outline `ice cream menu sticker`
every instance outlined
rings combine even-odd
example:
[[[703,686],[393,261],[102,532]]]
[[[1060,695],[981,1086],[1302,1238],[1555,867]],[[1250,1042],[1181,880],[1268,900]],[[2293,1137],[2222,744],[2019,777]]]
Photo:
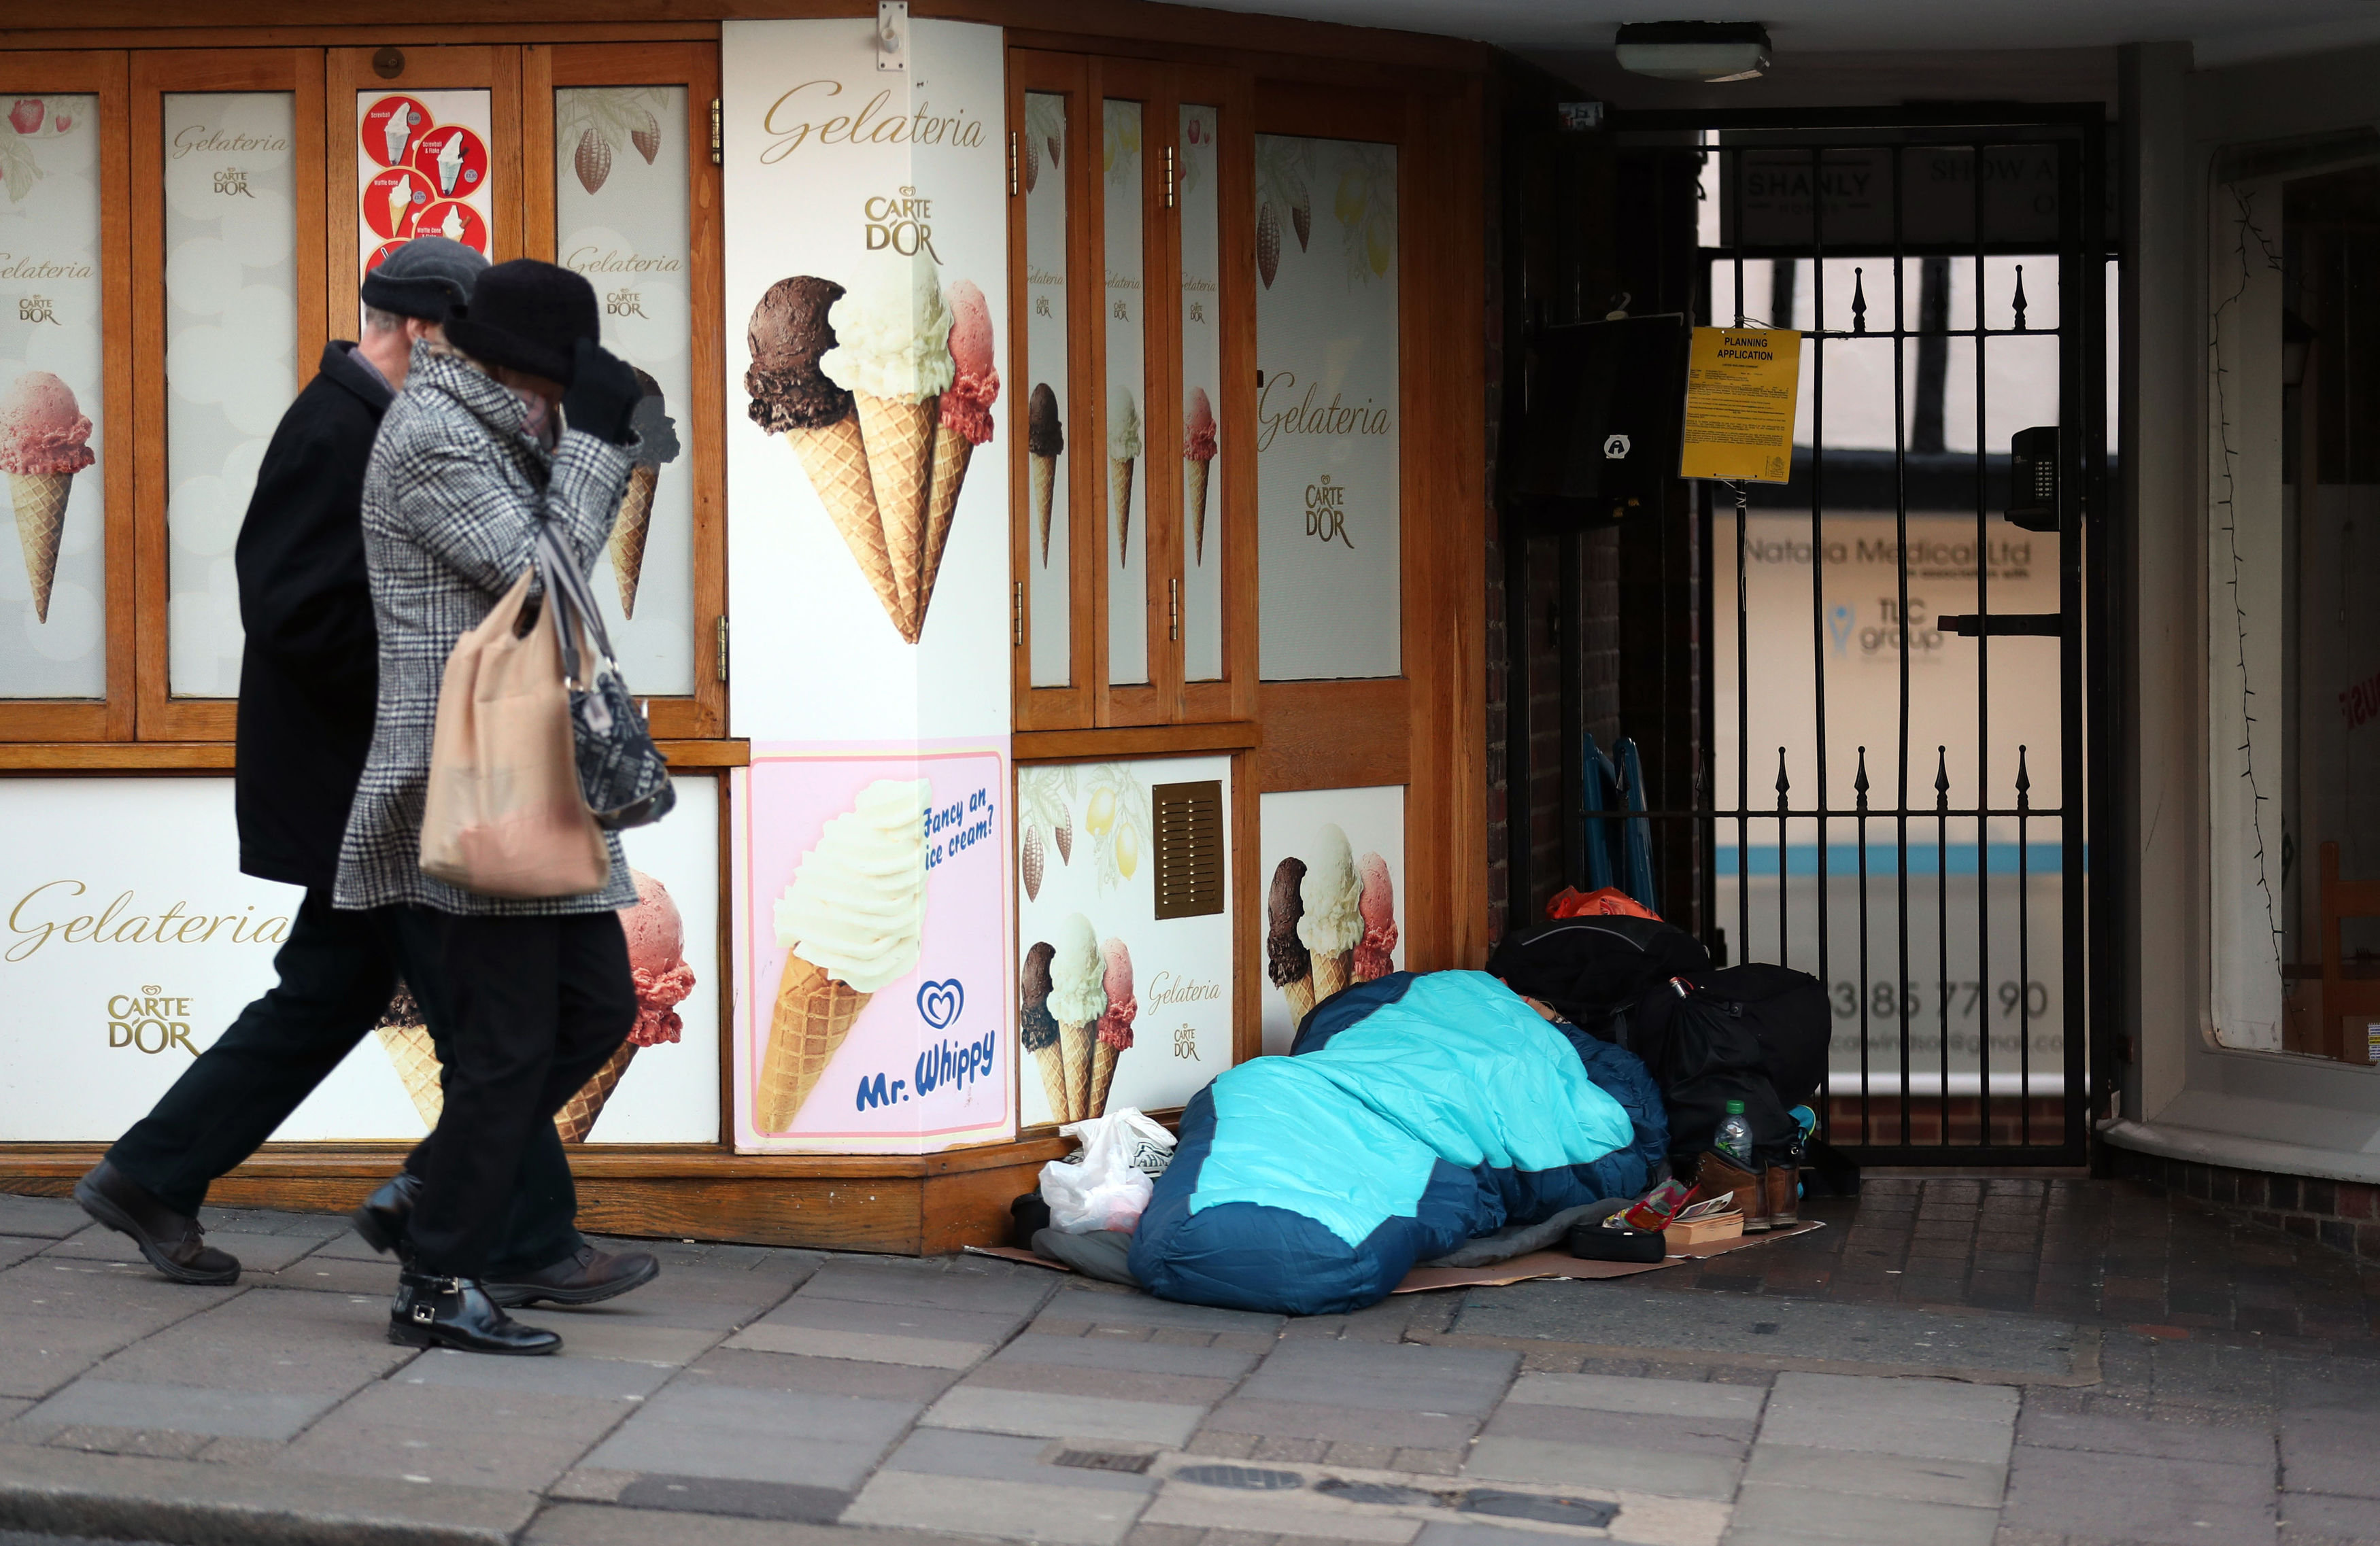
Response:
[[[1014,1129],[1007,1009],[1013,992],[1005,964],[1006,757],[992,748],[932,745],[912,753],[825,753],[760,745],[737,780],[734,857],[738,911],[752,922],[736,939],[735,1141],[739,1151],[912,1152],[1007,1136]]]
[[[0,93],[0,466],[17,541],[0,544],[0,697],[91,699],[104,695],[104,400],[101,319],[100,198],[95,97]]]
[[[359,142],[358,208],[359,274],[369,272],[398,246],[419,235],[440,235],[492,256],[491,94],[482,89],[411,92],[358,91],[357,104]]]

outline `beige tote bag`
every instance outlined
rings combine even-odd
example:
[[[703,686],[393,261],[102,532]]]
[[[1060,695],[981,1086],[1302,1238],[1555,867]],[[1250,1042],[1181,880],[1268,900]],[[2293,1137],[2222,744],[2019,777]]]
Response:
[[[419,851],[421,869],[434,879],[485,896],[523,900],[580,895],[601,888],[610,876],[607,847],[580,791],[554,607],[545,604],[526,636],[516,632],[536,573],[532,566],[476,629],[458,640],[443,670]]]

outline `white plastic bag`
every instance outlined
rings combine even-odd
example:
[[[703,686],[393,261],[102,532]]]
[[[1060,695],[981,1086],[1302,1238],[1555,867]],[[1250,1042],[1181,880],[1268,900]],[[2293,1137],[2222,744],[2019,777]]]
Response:
[[[1039,1189],[1054,1227],[1068,1234],[1134,1230],[1153,1192],[1153,1179],[1171,1161],[1175,1137],[1137,1109],[1129,1107],[1060,1129],[1062,1135],[1075,1138],[1083,1146],[1079,1154],[1044,1166]]]

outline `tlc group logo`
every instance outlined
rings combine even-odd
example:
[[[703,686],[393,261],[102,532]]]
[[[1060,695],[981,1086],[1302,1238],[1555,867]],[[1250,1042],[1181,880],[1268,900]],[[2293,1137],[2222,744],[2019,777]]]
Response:
[[[176,1045],[195,1057],[199,1051],[190,1041],[189,997],[165,996],[159,985],[141,985],[138,995],[116,995],[107,1000],[107,1036],[110,1048],[129,1048],[152,1056]]]

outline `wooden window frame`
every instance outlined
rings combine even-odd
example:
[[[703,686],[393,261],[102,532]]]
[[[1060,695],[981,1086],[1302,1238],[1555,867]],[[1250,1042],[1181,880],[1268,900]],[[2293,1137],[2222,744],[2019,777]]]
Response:
[[[139,600],[136,461],[140,441],[134,392],[137,369],[132,306],[128,54],[109,51],[25,53],[6,55],[6,79],[11,91],[97,95],[103,377],[103,416],[107,451],[100,469],[104,502],[103,533],[104,698],[92,699],[0,698],[0,743],[129,741],[137,724]]]
[[[525,256],[556,261],[554,92],[560,87],[681,85],[686,91],[686,141],[689,163],[689,304],[692,402],[679,421],[690,452],[694,500],[692,562],[695,690],[691,695],[650,698],[650,719],[656,737],[716,738],[728,732],[728,686],[716,669],[715,635],[726,615],[725,436],[722,169],[700,150],[711,143],[710,104],[721,93],[718,43],[683,42],[529,44],[521,49],[521,146]]]
[[[164,248],[164,174],[161,101],[166,93],[282,92],[294,96],[293,168],[297,384],[301,392],[315,372],[326,338],[323,226],[323,68],[320,49],[136,52],[131,55],[130,167],[132,185],[142,191],[130,201],[134,354],[136,368],[137,690],[139,738],[178,742],[231,741],[237,732],[237,697],[175,696],[171,692],[169,479],[167,436],[169,416]]]

